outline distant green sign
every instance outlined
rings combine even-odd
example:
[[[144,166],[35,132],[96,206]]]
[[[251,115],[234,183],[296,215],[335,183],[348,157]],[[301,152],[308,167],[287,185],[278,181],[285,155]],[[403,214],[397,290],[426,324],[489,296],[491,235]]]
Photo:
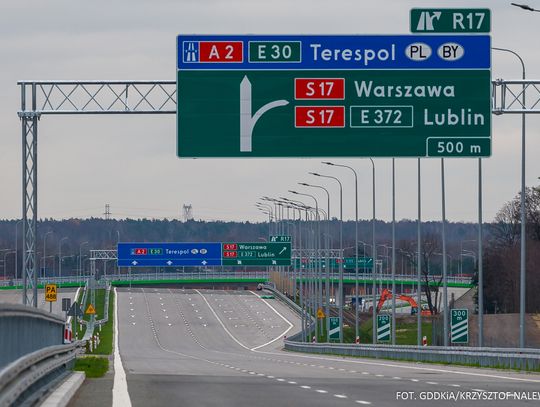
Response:
[[[330,317],[329,320],[330,328],[329,335],[329,339],[332,340],[339,340],[340,325],[340,321],[339,317]]]
[[[390,316],[388,315],[378,315],[377,318],[377,340],[382,342],[383,341],[390,341],[390,337],[391,325]]]
[[[306,268],[319,266],[326,269],[326,259],[319,259],[318,263],[311,259],[304,259],[294,258],[294,264],[296,268]],[[370,257],[360,257],[358,260],[358,269],[371,269],[373,265],[373,259]],[[344,270],[355,270],[355,257],[348,257],[344,259],[343,266]],[[334,269],[339,268],[339,259],[332,258],[330,261],[330,267]]]
[[[273,242],[240,242],[222,243],[222,264],[226,266],[268,266],[276,265],[291,266],[291,242],[285,242],[281,243]]]
[[[468,309],[451,309],[451,343],[457,343],[461,344],[464,343],[468,343]]]
[[[292,236],[282,235],[271,235],[269,241],[272,242],[292,242],[291,237]]]
[[[416,8],[411,10],[410,15],[410,28],[412,33],[489,33],[491,25],[491,15],[489,9],[462,9],[440,8]]]

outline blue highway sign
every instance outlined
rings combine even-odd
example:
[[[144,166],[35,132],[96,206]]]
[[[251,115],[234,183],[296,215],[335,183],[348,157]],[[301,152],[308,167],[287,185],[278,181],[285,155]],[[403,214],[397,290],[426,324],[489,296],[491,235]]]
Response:
[[[294,35],[181,35],[177,37],[177,68],[181,70],[324,70],[329,69],[360,70],[386,69],[489,69],[491,60],[490,35],[330,35],[324,36]]]
[[[218,266],[222,264],[222,260],[221,243],[130,243],[118,243],[118,266],[123,267],[170,267],[193,266]]]

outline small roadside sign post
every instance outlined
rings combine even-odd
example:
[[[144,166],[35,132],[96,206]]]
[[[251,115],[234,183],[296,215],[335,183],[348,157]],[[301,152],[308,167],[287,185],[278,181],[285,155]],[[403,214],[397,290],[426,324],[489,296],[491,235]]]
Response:
[[[75,320],[75,338],[79,338],[77,336],[78,317],[83,315],[83,314],[82,310],[77,302],[74,302],[67,313],[68,316],[72,316]]]
[[[451,343],[462,344],[468,343],[468,309],[451,309]]]
[[[56,302],[57,300],[57,285],[55,284],[47,284],[45,287],[45,301],[50,303],[50,311],[52,314],[52,302]]]
[[[96,311],[93,305],[93,304],[90,303],[86,309],[85,314],[90,315],[95,315],[96,313]]]
[[[339,317],[330,317],[329,320],[330,326],[329,337],[330,341],[335,340],[339,340],[340,325],[340,321]]]
[[[71,299],[69,298],[62,298],[62,312],[63,310],[66,314],[65,318],[67,319],[67,312],[70,310],[71,306]]]
[[[377,340],[382,342],[386,342],[390,340],[390,334],[391,326],[390,315],[378,315],[377,318]]]
[[[317,318],[320,319],[326,318],[325,317],[325,316],[324,312],[322,308],[318,308],[317,314]]]

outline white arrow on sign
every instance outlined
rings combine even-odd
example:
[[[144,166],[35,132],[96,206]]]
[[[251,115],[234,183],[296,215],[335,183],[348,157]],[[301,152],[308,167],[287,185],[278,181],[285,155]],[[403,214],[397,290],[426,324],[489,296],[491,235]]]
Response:
[[[205,261],[204,259],[201,263],[204,265],[208,264],[207,263],[206,259]]]
[[[169,260],[166,262],[169,266],[173,264],[174,263],[170,260]]]
[[[258,120],[263,114],[272,109],[278,107],[290,104],[287,100],[278,100],[268,103],[263,106],[252,116],[252,98],[251,83],[246,75],[245,75],[240,84],[240,152],[252,152],[252,133],[255,125]]]
[[[135,259],[133,262],[132,260],[132,265],[136,266],[138,263]]]
[[[284,253],[286,251],[287,247],[283,247],[281,251],[278,253],[280,254]]]

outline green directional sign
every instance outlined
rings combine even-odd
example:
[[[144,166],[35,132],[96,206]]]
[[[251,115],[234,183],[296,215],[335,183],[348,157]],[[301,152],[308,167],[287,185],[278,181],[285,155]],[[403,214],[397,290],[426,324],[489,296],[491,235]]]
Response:
[[[451,309],[451,343],[455,343],[459,344],[468,343],[469,330],[468,329],[468,309]]]
[[[329,339],[332,340],[339,340],[340,325],[340,321],[339,317],[330,317],[329,320],[330,328],[329,335]]]
[[[306,259],[294,258],[294,264],[296,268],[306,268],[318,266],[319,267],[326,268],[326,259],[319,259],[317,262],[313,259]],[[370,257],[360,257],[358,260],[358,269],[371,269],[373,265],[373,259]],[[349,271],[355,270],[355,257],[348,257],[344,258],[343,265],[344,270]],[[334,269],[339,268],[339,259],[332,258],[330,261],[330,267]]]
[[[489,9],[462,9],[440,8],[416,8],[411,10],[410,15],[410,30],[414,33],[489,33],[491,25],[491,14]]]
[[[390,317],[389,315],[377,315],[377,340],[382,342],[389,341],[390,341],[391,322]]]
[[[222,264],[225,266],[271,266],[275,265],[280,266],[291,266],[291,242],[285,242],[281,243],[273,242],[229,242],[222,244]]]
[[[487,35],[427,35],[423,34],[446,21],[448,12],[426,9],[414,13],[416,27],[424,28],[421,35],[359,35],[355,36],[297,35],[178,35],[177,40],[177,104],[177,155],[182,158],[247,157],[485,157],[491,155],[491,38]],[[474,11],[468,14],[452,14],[451,24],[458,28],[482,31],[487,23],[489,29],[489,14],[481,20]]]
[[[273,235],[269,237],[269,242],[280,242],[278,243],[287,242],[292,242],[291,236],[283,235]]]
[[[251,152],[242,152],[239,147],[239,112],[238,108],[239,86],[244,77],[249,79],[254,99],[259,100],[294,99],[295,78],[322,76],[318,71],[294,72],[253,71],[247,77],[244,72],[230,71],[210,72],[189,71],[181,72],[178,79],[183,97],[179,99],[179,110],[182,117],[183,139],[180,154],[186,157],[240,157],[244,156],[275,157],[376,156],[391,157],[444,156],[477,157],[490,156],[491,110],[491,83],[489,70],[440,70],[418,71],[371,70],[367,71],[333,71],[330,76],[344,79],[344,99],[338,102],[344,108],[338,112],[330,109],[320,111],[321,102],[312,102],[317,108],[304,108],[307,102],[290,103],[258,123],[253,133]],[[302,126],[294,120],[310,122],[334,120],[340,115],[340,125]],[[428,146],[427,139],[434,136],[448,139],[442,151],[437,150],[438,144]],[[195,111],[198,104],[184,104],[184,99],[199,99],[206,109]],[[450,145],[461,140],[463,147]],[[467,143],[468,138],[474,138],[474,142]],[[216,97],[216,84],[220,89]],[[216,117],[205,121],[204,117]]]

